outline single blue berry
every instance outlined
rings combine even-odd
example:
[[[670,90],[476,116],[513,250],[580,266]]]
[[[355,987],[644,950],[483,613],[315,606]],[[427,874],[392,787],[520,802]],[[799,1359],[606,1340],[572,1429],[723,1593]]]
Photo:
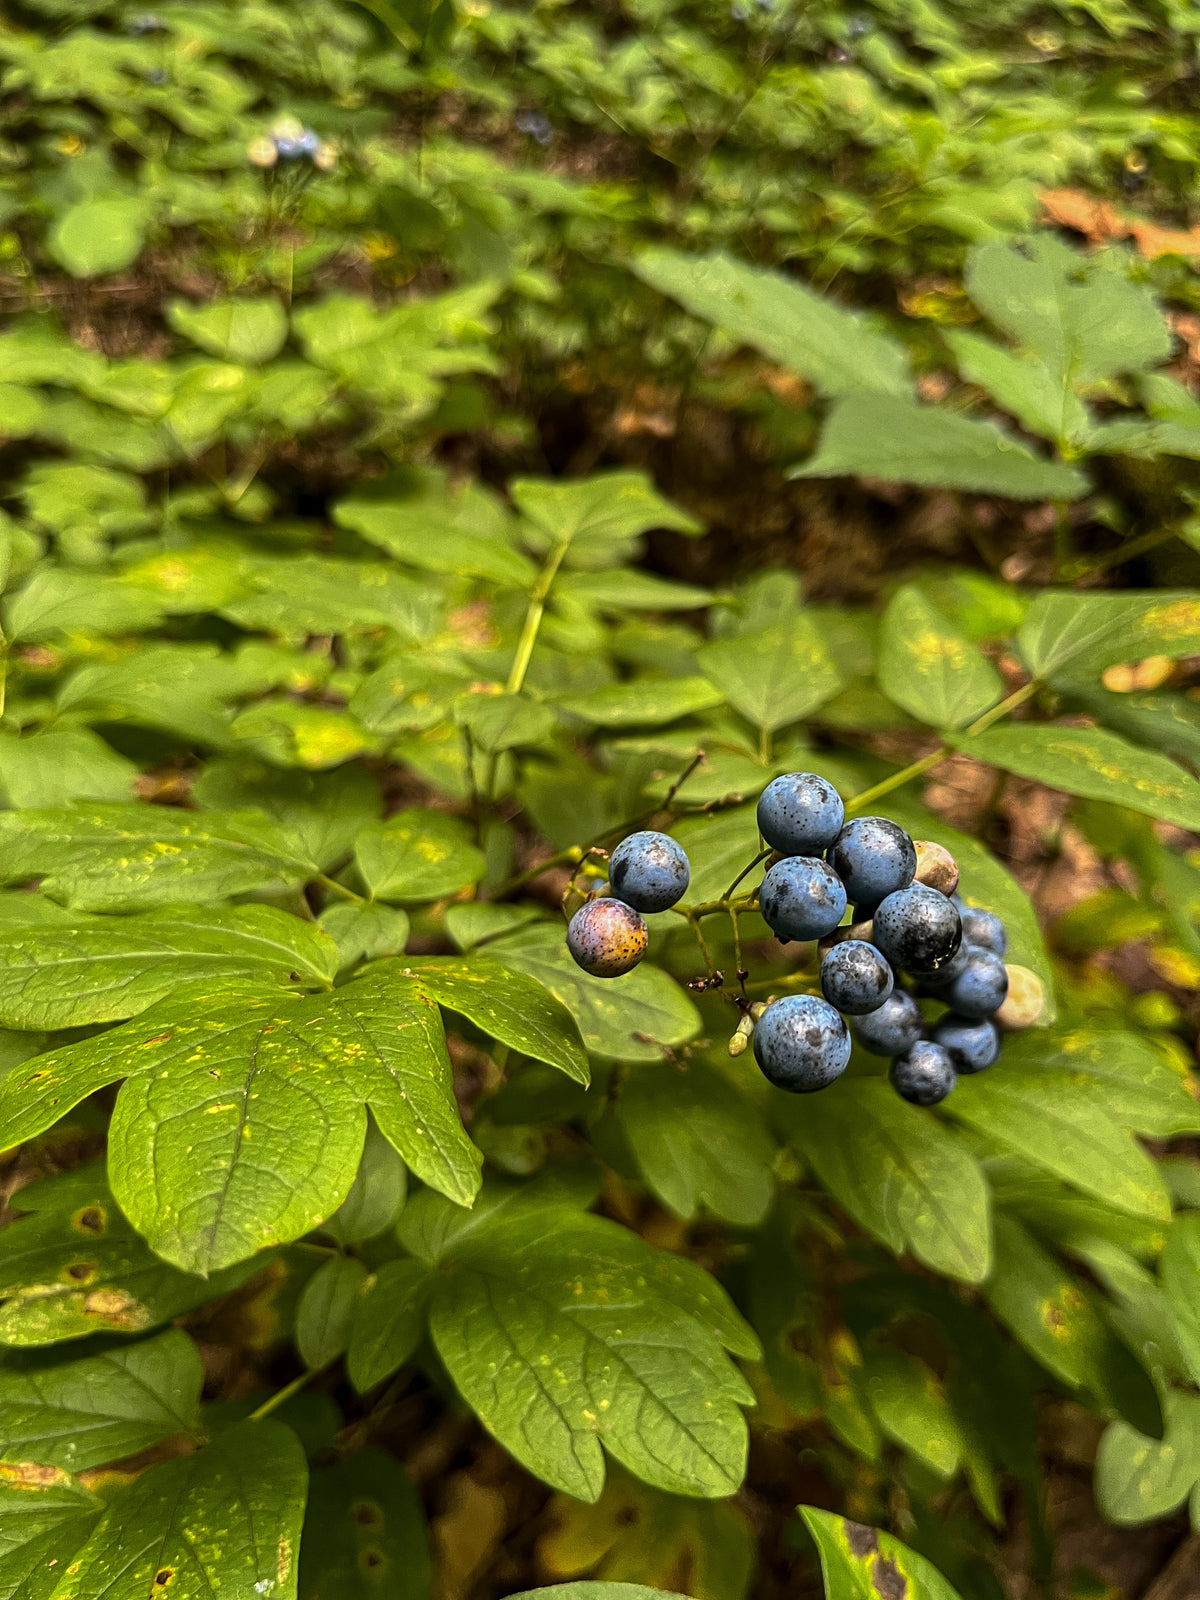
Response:
[[[920,974],[920,987],[932,993],[939,994],[965,970],[970,949],[964,938],[953,957],[935,972]]]
[[[819,858],[795,856],[777,862],[765,875],[759,891],[759,910],[768,925],[781,940],[809,940],[821,938],[838,926],[847,907],[846,892],[838,876],[828,864]]]
[[[947,1050],[958,1074],[972,1074],[985,1070],[994,1064],[1000,1052],[1000,1042],[998,1030],[992,1021],[949,1014],[941,1020],[933,1030],[933,1040]]]
[[[942,1045],[921,1039],[905,1054],[894,1060],[888,1075],[893,1087],[903,1100],[915,1105],[926,1107],[938,1104],[947,1097],[956,1085],[957,1077],[950,1054]]]
[[[877,1010],[892,993],[894,985],[894,975],[888,962],[875,946],[862,940],[848,940],[836,944],[824,955],[820,969],[820,983],[825,998],[843,1014],[860,1016]]]
[[[924,1030],[924,1017],[915,1000],[906,992],[897,990],[874,1011],[855,1019],[854,1028],[855,1036],[863,1046],[874,1054],[893,1057],[903,1055],[919,1041]]]
[[[813,773],[791,773],[775,778],[762,793],[757,806],[757,824],[762,837],[774,849],[786,855],[816,856],[825,854],[844,824],[844,805],[836,790],[824,779]]]
[[[769,1005],[755,1027],[753,1037],[755,1056],[761,1070],[773,1085],[793,1093],[808,1093],[825,1088],[843,1073],[850,1059],[851,1041],[844,1020],[830,1004],[816,996],[798,995],[783,997]]]
[[[913,883],[917,863],[915,847],[910,835],[886,818],[869,816],[854,819],[844,826],[830,848],[827,857],[845,885],[848,898],[856,907],[856,921],[870,915],[886,896]]]
[[[645,954],[648,941],[646,925],[635,909],[617,899],[605,898],[588,902],[575,912],[568,926],[567,941],[570,952],[577,964],[590,975],[605,978],[620,976],[635,967]]]
[[[609,877],[615,896],[644,913],[661,912],[676,904],[686,892],[690,879],[690,866],[686,854],[676,841],[666,834],[646,830],[629,835],[613,850],[609,864]]]
[[[977,907],[963,907],[961,914],[964,942],[989,950],[1002,958],[1007,949],[1007,935],[1002,920],[993,913]]]
[[[966,1017],[981,1018],[992,1016],[1003,1003],[1007,995],[1009,982],[1007,970],[999,955],[988,949],[970,945],[964,969],[956,979],[940,992],[952,1011]]]
[[[893,965],[914,974],[935,973],[953,959],[963,941],[960,913],[948,897],[934,888],[916,882],[887,896],[876,909],[873,916],[873,941]]]

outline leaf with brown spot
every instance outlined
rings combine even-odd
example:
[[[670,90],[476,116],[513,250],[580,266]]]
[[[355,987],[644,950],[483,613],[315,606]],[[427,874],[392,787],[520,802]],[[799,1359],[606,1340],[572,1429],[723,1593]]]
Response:
[[[826,1600],[961,1600],[957,1592],[927,1559],[905,1545],[892,1535],[845,1519],[834,1513],[807,1506],[798,1508],[817,1546],[825,1587]]]

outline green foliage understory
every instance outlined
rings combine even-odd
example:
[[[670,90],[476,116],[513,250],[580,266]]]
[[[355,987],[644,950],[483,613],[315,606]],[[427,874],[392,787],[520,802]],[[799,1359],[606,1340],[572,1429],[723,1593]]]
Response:
[[[1179,3],[813,6],[676,0],[511,5],[444,0],[135,6],[26,0],[0,21],[0,525],[4,686],[0,757],[0,1136],[9,1216],[0,1240],[0,1600],[491,1599],[551,1578],[557,1600],[790,1595],[819,1562],[831,1600],[1000,1600],[1012,1575],[1038,1596],[1102,1594],[1094,1575],[1056,1567],[1047,1446],[1056,1423],[1076,1430],[1106,1519],[1200,1529],[1200,1106],[1190,1046],[1200,1014],[1200,592],[1200,410],[1179,341],[1200,298],[1177,205],[1196,183],[1195,14]],[[754,997],[812,987],[813,969],[727,893],[760,846],[752,801],[772,775],[821,771],[859,815],[879,810],[957,857],[967,898],[1005,918],[1012,953],[1055,997],[1040,1026],[933,1113],[899,1102],[866,1054],[824,1096],[789,1098],[730,1053],[744,952],[766,973]],[[671,828],[694,870],[683,904],[652,920],[650,958],[620,980],[587,978],[565,952],[562,901],[634,824]],[[874,518],[890,585],[872,605],[809,598],[790,537],[806,513]],[[1086,251],[1035,225],[1046,185],[1117,186],[1176,225],[1173,248]],[[1025,795],[1038,862],[1069,846],[1091,876],[1041,927],[1010,801]],[[899,571],[888,543],[894,506],[949,509],[956,560]],[[757,499],[784,530],[765,565],[737,516]],[[724,499],[699,463],[718,423],[735,439]],[[951,774],[978,802],[952,814],[920,780]],[[318,159],[287,154],[290,120],[313,130]],[[1018,535],[1042,543],[1018,571],[1002,557]]]

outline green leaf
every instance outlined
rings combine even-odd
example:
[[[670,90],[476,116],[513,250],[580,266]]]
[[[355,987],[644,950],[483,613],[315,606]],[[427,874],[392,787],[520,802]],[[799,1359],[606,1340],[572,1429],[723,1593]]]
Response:
[[[312,1473],[300,1559],[299,1600],[428,1600],[434,1575],[424,1511],[412,1482],[392,1455],[369,1447],[332,1466]]]
[[[32,1483],[0,1481],[0,1600],[50,1600],[66,1565],[70,1565],[77,1550],[86,1541],[105,1507],[100,1499],[61,1471],[46,1475],[49,1480]]]
[[[319,925],[336,941],[339,957],[339,970],[346,971],[362,960],[371,960],[403,954],[409,936],[410,922],[407,912],[374,902],[359,904],[336,901],[322,912]]]
[[[167,320],[172,328],[212,355],[235,364],[254,366],[267,364],[280,352],[287,338],[288,326],[286,311],[275,297],[257,299],[232,299],[212,301],[204,305],[195,305],[188,301],[176,300],[167,307]]]
[[[897,1254],[907,1249],[937,1271],[966,1282],[981,1282],[988,1274],[991,1256],[989,1195],[981,1169],[963,1145],[945,1126],[898,1099],[887,1083],[877,1078],[845,1079],[835,1094],[781,1107],[791,1139],[835,1200],[863,1227]],[[863,1163],[862,1151],[871,1149],[871,1163]]]
[[[1169,1197],[1154,1163],[1126,1131],[1115,1124],[1095,1098],[1077,1092],[1071,1074],[1035,1065],[1023,1069],[1006,1064],[1005,1071],[963,1078],[946,1110],[967,1125],[1122,1212],[1166,1221],[1171,1217]]]
[[[666,973],[644,961],[630,973],[615,979],[598,979],[585,974],[571,958],[560,926],[532,927],[489,945],[489,955],[507,967],[525,973],[536,980],[572,1013],[588,1053],[623,1061],[652,1061],[661,1059],[664,1046],[671,1049],[699,1033],[700,1015],[686,993]]]
[[[606,1219],[563,1211],[548,1214],[545,1234],[532,1233],[525,1218],[504,1210],[467,1232],[442,1260],[429,1322],[434,1343],[454,1382],[492,1433],[535,1475],[579,1499],[596,1500],[604,1484],[602,1445],[636,1476],[672,1492],[707,1497],[727,1496],[740,1484],[745,1465],[746,1429],[739,1408],[752,1394],[722,1352],[722,1342],[758,1352],[749,1330],[736,1319],[727,1332],[729,1310],[716,1284]]]
[[[559,721],[553,708],[535,703],[520,695],[491,695],[469,694],[460,697],[455,704],[455,722],[468,732],[475,747],[487,753],[541,744],[547,740]]]
[[[958,362],[961,374],[968,381],[982,386],[1006,410],[1016,417],[1027,429],[1053,441],[1079,442],[1088,436],[1090,423],[1088,410],[1062,379],[1036,358],[1014,354],[980,335],[963,329],[945,329],[944,335]]]
[[[907,585],[896,591],[881,621],[877,675],[880,686],[893,701],[922,722],[940,728],[960,728],[980,716],[1003,696],[1003,682],[989,660],[925,597],[918,585]]]
[[[41,877],[43,892],[82,910],[134,910],[173,902],[217,899],[277,884],[297,884],[317,875],[318,869],[280,828],[250,813],[203,814],[167,807],[134,804],[81,806],[0,815],[0,870],[6,883]]]
[[[4,601],[4,634],[12,641],[34,642],[55,639],[64,634],[79,633],[111,635],[151,627],[161,619],[165,609],[158,596],[148,590],[107,575],[43,566],[33,572],[20,590]]]
[[[584,694],[567,696],[557,702],[561,709],[594,725],[610,728],[645,726],[660,726],[720,705],[725,697],[706,677],[695,676],[678,678],[643,678],[599,688]]]
[[[939,1380],[925,1363],[901,1350],[881,1346],[866,1353],[864,1380],[869,1401],[882,1430],[942,1479],[950,1478],[959,1466],[964,1447],[961,1429]]]
[[[827,1600],[960,1600],[956,1590],[942,1577],[927,1559],[910,1549],[892,1535],[848,1520],[828,1511],[802,1505],[799,1510],[817,1546]]]
[[[1164,1138],[1187,1133],[1200,1133],[1200,1107],[1190,1094],[1186,1082],[1146,1036],[1118,1029],[1074,1029],[1064,1032],[1018,1034],[1004,1041],[1005,1069],[1029,1075],[1048,1070],[1071,1075],[1073,1096],[1090,1090],[1108,1117],[1121,1126],[1150,1137]]]
[[[468,959],[419,958],[381,970],[413,979],[422,991],[447,1008],[469,1018],[481,1030],[502,1043],[559,1069],[584,1086],[589,1082],[588,1060],[570,1011],[540,981],[487,956],[473,956]]]
[[[200,772],[192,796],[201,807],[217,811],[260,811],[289,831],[304,854],[326,872],[349,855],[359,831],[380,817],[382,799],[377,781],[361,766],[347,765],[329,773],[283,772],[258,761],[242,759],[211,762]]]
[[[774,1190],[772,1169],[775,1147],[755,1107],[722,1076],[693,1063],[684,1079],[672,1064],[649,1062],[635,1070],[622,1085],[616,1107],[620,1124],[645,1181],[662,1202],[685,1219],[693,1219],[702,1208],[738,1226],[753,1227],[761,1223],[770,1207]]]
[[[809,379],[819,390],[834,395],[870,392],[903,396],[912,389],[906,356],[900,344],[873,329],[862,314],[846,310],[793,279],[746,265],[727,256],[690,257],[665,249],[652,249],[637,256],[632,267],[645,282],[678,300],[686,309]]]
[[[5,1249],[0,1255],[0,1344],[21,1347],[39,1346],[102,1332],[137,1333],[167,1321],[238,1287],[262,1263],[242,1264],[206,1279],[177,1271],[152,1253],[113,1202],[101,1165],[92,1165],[26,1186],[11,1201],[19,1220],[5,1233]]]
[[[9,1464],[27,1463],[79,1473],[136,1454],[165,1438],[197,1434],[203,1370],[195,1344],[181,1331],[170,1330],[153,1338],[76,1361],[0,1371],[0,1459]]]
[[[337,1254],[322,1264],[305,1285],[297,1306],[295,1333],[296,1345],[302,1360],[311,1369],[323,1368],[344,1352],[347,1346],[359,1296],[368,1276],[366,1267],[354,1257]]]
[[[529,905],[496,904],[484,902],[451,905],[447,910],[445,920],[447,932],[460,950],[468,951],[484,943],[539,919],[540,913],[536,907]]]
[[[751,804],[726,811],[684,819],[672,829],[672,835],[687,854],[691,865],[691,877],[682,904],[692,905],[719,898],[738,874],[758,853],[760,846],[755,805]],[[742,881],[738,892],[754,887],[759,880],[759,868]],[[764,773],[759,785],[760,790],[769,780]]]
[[[247,1421],[224,1433],[200,1451],[152,1469],[136,1479],[117,1499],[75,1558],[56,1595],[65,1600],[113,1600],[113,1595],[146,1596],[170,1584],[182,1599],[240,1600],[244,1595],[270,1595],[273,1600],[295,1600],[297,1558],[307,1482],[305,1455],[294,1433],[277,1422]]]
[[[579,1581],[525,1592],[512,1597],[512,1600],[688,1600],[677,1593],[648,1588],[641,1585],[612,1582]]]
[[[1193,1382],[1200,1383],[1200,1213],[1183,1213],[1174,1219],[1160,1262],[1162,1290],[1172,1313],[1176,1334]]]
[[[368,1128],[362,1159],[353,1185],[346,1199],[335,1214],[325,1222],[322,1230],[344,1246],[372,1240],[394,1225],[404,1205],[407,1192],[407,1169],[399,1153],[372,1120]]]
[[[220,614],[245,628],[268,630],[283,637],[299,639],[314,632],[359,635],[380,627],[390,628],[407,638],[423,637],[430,610],[428,586],[386,564],[295,555],[283,558],[261,556],[245,562],[242,575],[254,591],[220,606]]]
[[[402,1260],[387,1262],[365,1282],[355,1312],[349,1339],[347,1368],[351,1383],[362,1394],[392,1375],[413,1355],[424,1333],[430,1294],[433,1286],[428,1267],[418,1261]]]
[[[1086,1392],[1108,1416],[1117,1415],[1148,1432],[1161,1432],[1161,1417],[1157,1396],[1149,1375],[1103,1319],[1091,1295],[1013,1219],[998,1214],[995,1227],[995,1266],[982,1291],[993,1311],[1034,1359],[1072,1388]]]
[[[47,250],[56,262],[75,278],[84,278],[121,271],[132,264],[142,251],[149,214],[147,202],[142,198],[102,198],[80,201],[64,210],[52,225],[46,237]]]
[[[702,531],[701,524],[657,494],[647,473],[621,470],[597,474],[582,480],[567,482],[520,478],[511,481],[508,488],[516,505],[530,523],[534,542],[543,548],[570,545],[568,564],[609,568],[620,560],[630,542],[651,529],[668,529],[695,536]]]
[[[746,634],[708,644],[696,654],[699,666],[730,704],[757,727],[771,731],[806,717],[842,687],[842,679],[811,616],[801,613],[787,621]]]
[[[46,729],[31,736],[0,735],[0,791],[6,804],[13,808],[57,807],[79,801],[94,803],[131,800],[137,765],[116,753],[103,739],[89,729],[77,728]]]
[[[1071,794],[1124,806],[1193,831],[1200,829],[1200,783],[1168,758],[1135,745],[1103,729],[1024,723],[990,728],[985,732],[959,741],[959,748],[974,759]]]
[[[336,708],[302,704],[286,699],[267,699],[247,708],[234,719],[230,730],[233,740],[277,766],[300,767],[313,771],[328,770],[357,756],[379,753],[381,742],[347,711]]]
[[[270,907],[253,905],[220,910],[181,905],[126,918],[77,916],[60,923],[0,930],[0,1025],[16,1028],[52,1030],[131,1017],[189,980],[215,980],[221,977],[328,986],[337,971],[337,952],[331,939],[310,923]]]
[[[1098,675],[1110,664],[1140,660],[1155,654],[1179,657],[1200,652],[1200,605],[1194,593],[1185,590],[1095,594],[1048,590],[1038,595],[1030,605],[1018,635],[1020,651],[1031,674],[1045,681],[1069,666],[1073,675]]]
[[[698,586],[670,580],[636,569],[619,569],[608,571],[566,573],[556,584],[555,593],[593,608],[610,611],[622,617],[631,611],[687,611],[705,608],[713,603],[712,591]]]
[[[452,496],[437,479],[413,475],[400,481],[390,478],[379,485],[364,484],[333,507],[334,520],[406,564],[428,571],[470,575],[502,585],[528,589],[536,578],[537,568],[514,544],[515,521],[497,499],[477,483]]]
[[[1158,1520],[1176,1510],[1185,1501],[1200,1476],[1200,1397],[1189,1394],[1169,1393],[1165,1405],[1165,1430],[1161,1441],[1144,1436],[1123,1422],[1113,1422],[1106,1431],[1097,1453],[1095,1482],[1098,1504],[1106,1519],[1119,1525],[1136,1525]]]
[[[893,396],[856,394],[837,402],[824,427],[816,454],[787,475],[794,478],[822,478],[862,475],[905,483],[1026,499],[1076,498],[1088,491],[1088,479],[1074,467],[1040,458],[1031,449],[992,423]]]
[[[478,881],[486,869],[486,857],[470,840],[464,822],[443,812],[413,808],[397,813],[384,824],[370,825],[361,831],[355,843],[355,858],[372,897],[388,900],[425,901],[447,896]]]

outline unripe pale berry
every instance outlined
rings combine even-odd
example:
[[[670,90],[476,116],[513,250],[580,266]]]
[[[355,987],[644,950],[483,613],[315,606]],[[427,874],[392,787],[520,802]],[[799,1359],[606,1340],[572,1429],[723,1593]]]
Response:
[[[1046,1011],[1047,998],[1044,984],[1038,975],[1026,967],[1015,964],[1005,964],[1008,981],[1008,995],[996,1012],[994,1020],[1004,1028],[1014,1030],[1027,1028],[1037,1024]]]
[[[592,976],[607,978],[619,976],[634,968],[645,954],[648,941],[646,925],[640,915],[629,905],[619,900],[609,898],[589,901],[576,911],[568,926],[567,941],[570,952],[577,964]]]
[[[947,896],[953,895],[959,884],[959,869],[956,861],[949,851],[935,841],[914,841],[916,859],[915,882],[923,884],[938,891]]]

